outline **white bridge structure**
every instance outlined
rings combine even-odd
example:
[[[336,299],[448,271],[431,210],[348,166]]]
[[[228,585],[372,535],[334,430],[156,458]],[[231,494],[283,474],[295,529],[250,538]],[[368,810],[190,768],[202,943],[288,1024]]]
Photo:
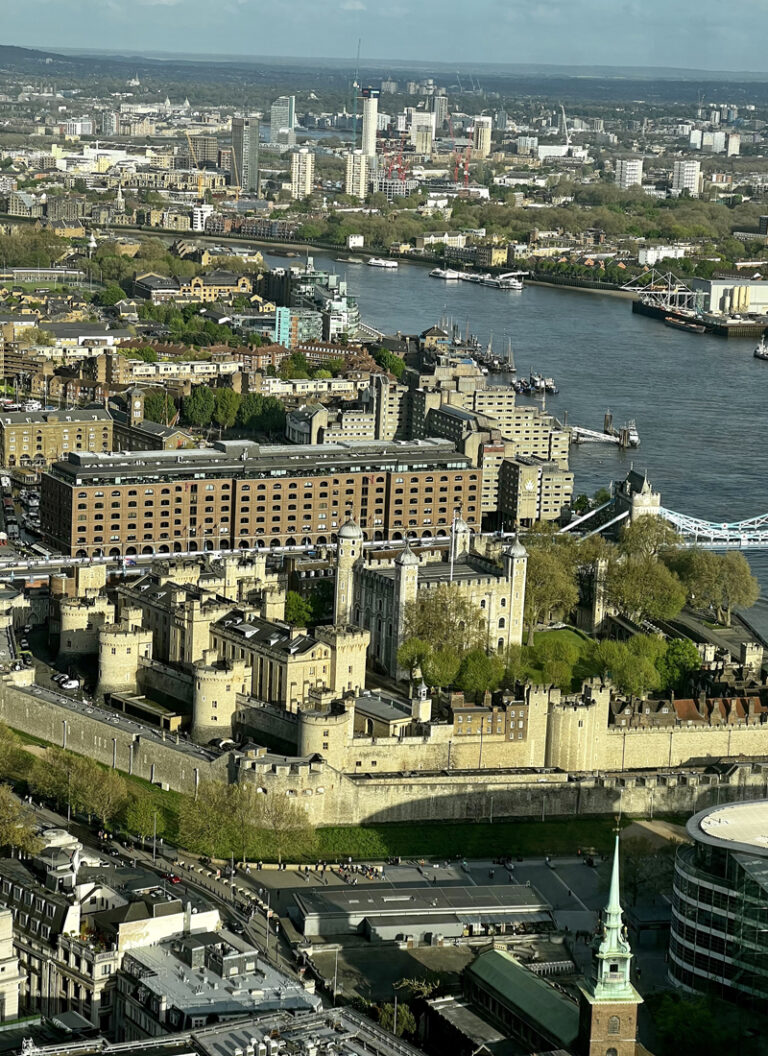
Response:
[[[660,507],[658,512],[660,516],[670,523],[682,537],[685,544],[689,546],[715,550],[732,549],[768,549],[768,513],[739,521],[729,522],[718,522],[706,521]]]

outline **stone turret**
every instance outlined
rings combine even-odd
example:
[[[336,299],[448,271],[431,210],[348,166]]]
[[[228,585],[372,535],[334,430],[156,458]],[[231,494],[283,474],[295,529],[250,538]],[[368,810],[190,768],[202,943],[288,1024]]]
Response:
[[[246,692],[246,666],[244,660],[219,660],[216,650],[209,649],[204,652],[202,658],[193,664],[193,717],[192,736],[197,741],[203,743],[215,737],[231,738],[233,721],[236,713],[236,702],[237,694]]]
[[[102,695],[107,692],[135,693],[137,689],[137,675],[141,658],[149,659],[152,655],[152,631],[142,629],[142,610],[125,607],[121,613],[120,622],[104,626],[99,632],[99,678],[97,692]]]
[[[364,539],[363,532],[350,516],[339,530],[336,557],[336,577],[334,597],[333,622],[337,625],[347,625],[353,623],[354,599],[354,572],[355,566],[362,556]]]

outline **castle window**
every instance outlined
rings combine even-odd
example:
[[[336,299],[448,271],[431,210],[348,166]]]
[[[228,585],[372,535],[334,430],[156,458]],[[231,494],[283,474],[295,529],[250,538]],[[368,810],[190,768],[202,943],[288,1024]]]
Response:
[[[607,1033],[610,1035],[618,1035],[620,1032],[620,1020],[618,1016],[612,1016],[608,1018]]]
[[[606,1056],[617,1056],[617,1050],[614,1048],[609,1048],[606,1052]]]

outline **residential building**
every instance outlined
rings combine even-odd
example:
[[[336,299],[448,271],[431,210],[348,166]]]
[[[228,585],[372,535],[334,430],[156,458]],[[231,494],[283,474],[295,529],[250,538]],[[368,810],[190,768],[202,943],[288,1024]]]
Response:
[[[378,119],[378,103],[380,91],[371,87],[362,88],[361,96],[363,101],[362,132],[361,148],[363,155],[368,159],[374,159],[376,155]]]
[[[768,929],[766,919],[768,896],[768,851],[765,838],[765,818],[768,814],[768,799],[711,807],[696,814],[685,825],[692,843],[681,846],[677,853],[673,888],[671,934],[669,950],[669,978],[682,991],[717,995],[749,1007],[762,1008],[768,995]]]
[[[295,126],[295,96],[279,96],[271,106],[270,115],[270,144],[276,145],[281,143],[280,133],[293,133]]]
[[[302,148],[292,153],[291,158],[291,198],[301,200],[308,198],[312,193],[314,182],[314,172],[315,156],[306,148]]]
[[[448,96],[440,94],[434,94],[428,98],[428,104],[430,111],[434,113],[436,129],[440,129],[448,118]]]
[[[42,201],[26,191],[12,191],[8,196],[6,212],[12,216],[28,218],[42,217],[44,211],[44,207]]]
[[[366,198],[368,191],[368,159],[362,150],[354,150],[346,155],[345,188],[345,193],[362,201]]]
[[[474,121],[474,125],[472,145],[472,152],[475,157],[481,159],[487,158],[491,152],[491,145],[493,126],[493,119],[489,116],[477,116]]]
[[[5,467],[36,466],[40,468],[67,456],[70,451],[91,452],[95,454],[111,452],[113,447],[113,423],[110,415],[103,407],[57,411],[25,412],[7,412],[0,415],[0,464]]]
[[[233,116],[232,121],[232,160],[234,167],[234,182],[243,192],[259,194],[259,135],[260,123],[258,115],[251,114],[246,116]]]
[[[280,445],[262,447],[250,441],[216,443],[211,449],[103,454],[73,453],[42,476],[41,525],[44,536],[61,551],[75,555],[185,552],[232,547],[297,545],[302,542],[319,545],[334,541],[348,511],[353,509],[368,539],[417,537],[426,531],[446,536],[456,507],[473,529],[480,529],[482,474],[447,441],[429,439],[404,443],[373,441],[312,446]]]
[[[298,308],[278,307],[275,312],[275,325],[271,339],[277,344],[292,350],[302,343],[323,339],[323,317],[321,312],[310,308]]]
[[[617,159],[616,164],[615,175],[616,183],[622,191],[634,186],[641,186],[643,177],[643,158],[627,158],[625,159]]]
[[[676,160],[673,165],[671,192],[678,195],[686,191],[693,197],[697,197],[701,190],[702,181],[701,170],[701,163],[697,160]]]
[[[556,463],[535,457],[518,455],[504,460],[501,464],[498,477],[498,512],[500,523],[509,528],[529,528],[540,521],[554,521],[559,519],[572,499],[574,475]]]

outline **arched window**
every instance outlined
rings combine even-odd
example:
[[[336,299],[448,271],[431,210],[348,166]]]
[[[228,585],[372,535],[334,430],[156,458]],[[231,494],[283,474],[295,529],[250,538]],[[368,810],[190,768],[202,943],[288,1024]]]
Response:
[[[618,1056],[617,1051],[615,1048],[610,1048],[606,1050],[606,1056]]]
[[[620,1020],[618,1016],[612,1016],[608,1018],[607,1033],[610,1035],[618,1035],[620,1032]]]
[[[506,626],[506,621],[504,617],[501,617],[498,622],[498,625],[499,629],[504,629]]]

